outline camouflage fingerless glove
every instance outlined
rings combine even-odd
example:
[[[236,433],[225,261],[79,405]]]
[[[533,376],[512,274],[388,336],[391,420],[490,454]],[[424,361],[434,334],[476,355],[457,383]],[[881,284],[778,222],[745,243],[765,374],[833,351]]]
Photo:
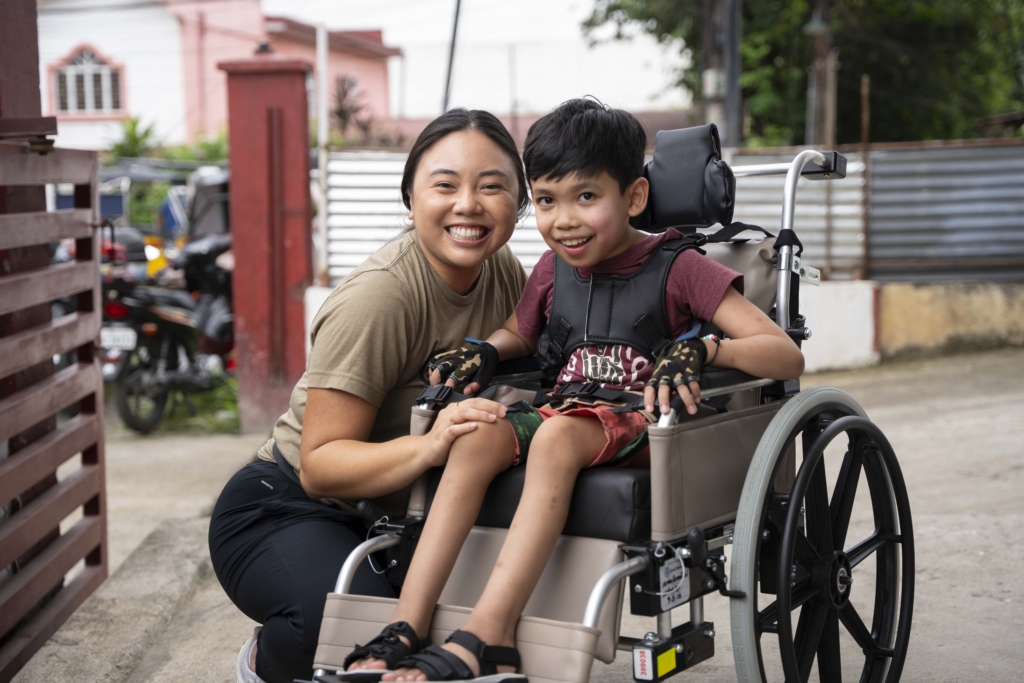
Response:
[[[455,379],[459,386],[472,382],[477,382],[483,387],[487,386],[495,371],[499,358],[497,349],[486,342],[477,343],[470,342],[461,348],[442,352],[437,354],[428,362],[427,369],[428,374],[435,369],[440,372],[442,382],[450,377]]]
[[[704,343],[699,339],[688,339],[675,342],[666,348],[657,360],[653,375],[646,385],[652,387],[669,386],[674,388],[692,381],[699,381],[701,377],[701,370],[707,358],[707,349]]]

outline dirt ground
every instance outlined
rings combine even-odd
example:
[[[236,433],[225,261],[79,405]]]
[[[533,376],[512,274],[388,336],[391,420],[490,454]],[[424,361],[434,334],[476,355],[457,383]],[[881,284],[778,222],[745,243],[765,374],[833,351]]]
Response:
[[[917,550],[916,599],[913,630],[903,681],[1024,681],[1024,446],[1024,350],[1017,349],[878,366],[867,370],[808,376],[803,386],[828,385],[841,388],[857,399],[892,442],[906,477],[913,513]],[[250,457],[263,438],[222,436],[137,438],[120,432],[107,440],[111,561],[115,567],[163,517],[207,515],[214,499],[228,477]],[[234,661],[239,647],[251,633],[252,624],[228,602],[214,579],[205,583],[170,626],[163,647],[148,656],[131,680],[175,680],[234,681]],[[706,619],[716,621],[716,656],[678,678],[712,682],[735,680],[726,599],[715,596],[706,601]],[[631,659],[623,652],[613,665],[595,664],[591,680],[600,683],[631,680]],[[623,633],[638,636],[653,628],[653,620],[624,616]],[[683,608],[676,621],[688,618]]]

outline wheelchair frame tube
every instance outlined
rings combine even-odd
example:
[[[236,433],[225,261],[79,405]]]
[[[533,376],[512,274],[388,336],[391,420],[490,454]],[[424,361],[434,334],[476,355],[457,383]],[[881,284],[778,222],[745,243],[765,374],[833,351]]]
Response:
[[[796,187],[804,166],[809,162],[825,164],[825,156],[821,152],[813,150],[804,150],[798,154],[790,164],[787,172],[784,190],[781,231],[792,230],[796,197]],[[788,331],[791,322],[790,317],[789,303],[791,284],[791,269],[793,254],[793,246],[787,245],[779,248],[778,263],[779,275],[777,289],[776,312],[777,323],[784,331]]]
[[[348,594],[356,572],[361,562],[374,552],[398,545],[400,539],[397,534],[387,534],[369,539],[356,547],[346,559],[339,573],[334,592],[338,594]]]
[[[599,579],[592,590],[587,603],[582,624],[590,628],[598,628],[598,622],[602,608],[613,590],[617,587],[622,579],[642,571],[647,567],[648,561],[643,557],[634,557],[609,568]]]

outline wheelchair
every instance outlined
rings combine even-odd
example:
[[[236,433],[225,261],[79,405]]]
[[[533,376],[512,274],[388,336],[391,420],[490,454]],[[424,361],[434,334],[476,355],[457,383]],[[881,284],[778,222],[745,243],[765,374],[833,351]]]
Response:
[[[566,526],[517,627],[516,644],[522,656],[521,672],[535,683],[587,683],[594,658],[610,664],[618,651],[631,653],[635,681],[662,681],[714,656],[716,627],[704,617],[704,598],[716,593],[728,599],[733,657],[738,681],[808,681],[816,662],[819,681],[899,681],[906,658],[914,603],[914,539],[909,501],[898,461],[888,440],[852,397],[831,387],[800,390],[799,382],[759,379],[734,370],[707,368],[701,381],[703,405],[695,417],[675,408],[649,428],[650,470],[615,467],[585,469],[578,477]],[[720,158],[714,130],[711,150],[685,142],[707,138],[708,126],[660,133],[646,173],[651,184],[651,231],[684,224],[709,229],[707,198],[716,193],[731,207],[737,177],[785,174],[780,237],[763,234],[755,241],[740,223],[724,228],[704,246],[709,256],[745,274],[747,297],[768,313],[798,344],[811,336],[799,311],[800,284],[817,284],[817,271],[804,264],[792,224],[798,179],[827,180],[845,178],[846,160],[839,152],[800,151],[790,163],[729,168]],[[426,473],[413,486],[405,520],[377,520],[371,537],[349,555],[327,600],[314,667],[316,682],[339,682],[343,660],[356,644],[368,642],[389,622],[397,600],[348,594],[356,568],[370,557],[398,589],[440,477],[439,470]],[[511,468],[494,480],[441,598],[430,628],[430,642],[439,643],[462,625],[481,594],[519,502],[526,468]],[[536,367],[503,364],[486,395],[505,404],[533,396],[541,385]],[[412,409],[412,434],[426,433],[445,396],[427,391],[424,403]],[[640,639],[618,633],[626,597],[632,614],[654,618],[653,629]],[[673,625],[671,610],[688,604],[689,619]]]

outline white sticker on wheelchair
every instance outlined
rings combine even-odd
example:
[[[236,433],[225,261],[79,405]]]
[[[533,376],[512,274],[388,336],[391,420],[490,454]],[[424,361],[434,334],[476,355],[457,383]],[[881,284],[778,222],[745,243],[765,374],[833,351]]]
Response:
[[[634,679],[639,680],[652,680],[655,678],[653,650],[646,648],[640,648],[638,647],[633,649],[634,669]]]
[[[659,573],[661,607],[662,611],[667,611],[686,602],[690,596],[690,585],[688,568],[677,558],[673,557],[663,564]]]

